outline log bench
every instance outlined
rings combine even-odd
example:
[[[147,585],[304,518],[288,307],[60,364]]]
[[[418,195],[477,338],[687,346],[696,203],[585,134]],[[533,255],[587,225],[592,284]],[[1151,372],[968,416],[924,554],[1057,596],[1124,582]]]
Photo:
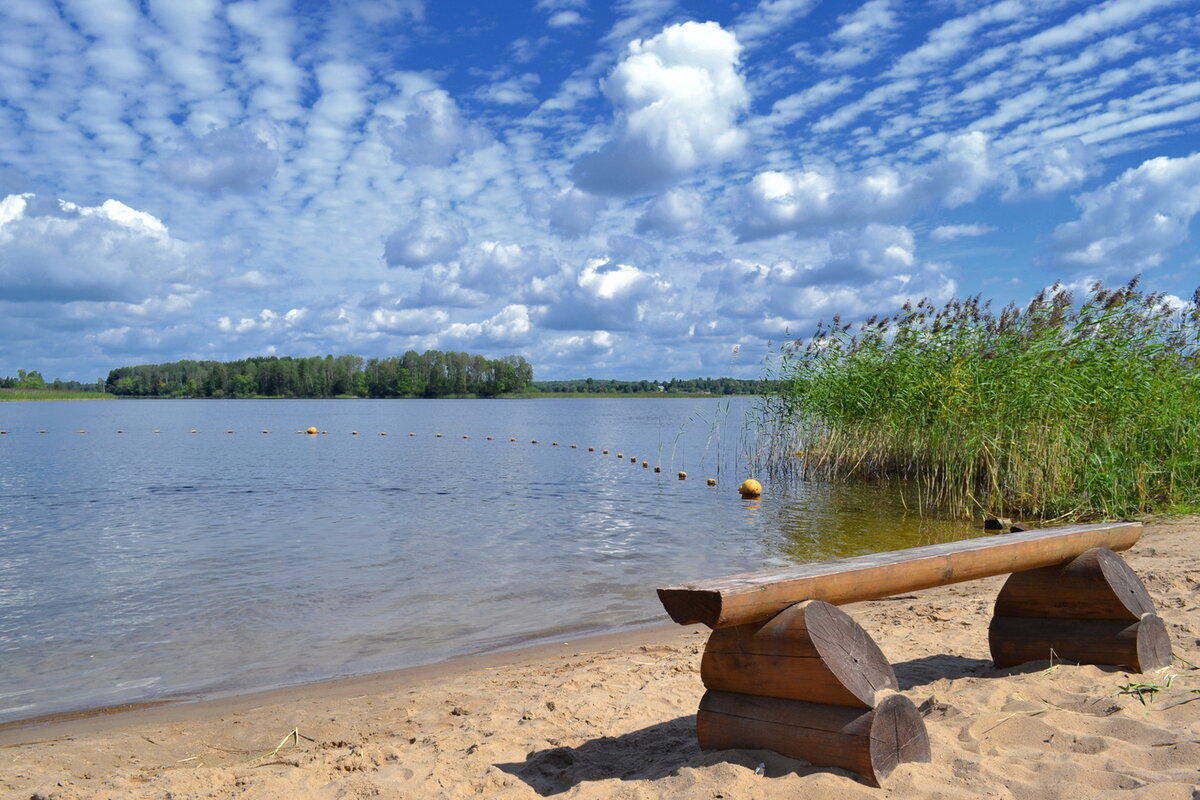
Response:
[[[1053,527],[782,568],[660,588],[658,594],[671,619],[680,624],[704,623],[713,629],[702,658],[701,677],[706,690],[697,713],[697,734],[702,749],[768,749],[821,766],[844,767],[876,786],[900,763],[930,761],[931,753],[923,719],[911,701],[899,693],[895,671],[868,633],[837,606],[992,576],[1011,574],[998,595],[988,633],[992,661],[1001,668],[1047,658],[1126,667],[1140,673],[1168,665],[1172,654],[1167,633],[1142,582],[1116,552],[1130,548],[1142,534],[1140,522]]]

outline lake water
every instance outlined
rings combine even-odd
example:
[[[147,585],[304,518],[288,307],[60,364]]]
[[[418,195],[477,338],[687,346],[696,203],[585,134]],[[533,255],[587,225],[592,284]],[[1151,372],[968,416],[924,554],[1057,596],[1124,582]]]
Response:
[[[736,492],[754,445],[745,420],[752,399],[536,399],[532,400],[118,401],[0,403],[0,512],[0,722],[124,703],[235,693],[429,663],[458,655],[668,621],[653,590],[671,583],[804,561],[925,544],[979,534],[966,524],[917,520],[885,489],[840,490],[803,484],[768,485],[762,501],[744,501]],[[312,425],[328,434],[296,435]]]

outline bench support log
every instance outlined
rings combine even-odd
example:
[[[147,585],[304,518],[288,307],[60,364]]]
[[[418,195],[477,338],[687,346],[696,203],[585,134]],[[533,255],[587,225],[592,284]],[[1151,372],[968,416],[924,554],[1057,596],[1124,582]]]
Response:
[[[910,700],[901,694],[885,694],[873,710],[708,690],[702,699],[697,716],[697,732],[702,749],[767,749],[820,766],[840,767],[856,773],[873,786],[878,786],[901,763],[931,761],[930,746],[923,719]]]
[[[1099,547],[1087,551],[1065,565],[1013,573],[999,592],[989,630],[989,643],[994,664],[1001,669],[1030,661],[1054,658],[1086,664],[1124,666],[1141,673],[1170,664],[1171,651],[1169,637],[1141,580],[1115,552]]]
[[[929,745],[924,723],[909,699],[897,693],[896,673],[869,634],[844,612],[823,601],[809,600],[787,608],[768,621],[717,629],[710,635],[701,664],[701,678],[707,690],[697,716],[697,735],[702,749],[750,748],[771,750],[821,766],[842,767],[856,772],[875,786],[900,762],[929,760]]]

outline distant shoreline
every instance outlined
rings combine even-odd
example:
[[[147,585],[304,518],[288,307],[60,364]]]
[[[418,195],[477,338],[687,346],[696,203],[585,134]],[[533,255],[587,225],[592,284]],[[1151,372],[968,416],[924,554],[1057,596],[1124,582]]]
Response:
[[[233,400],[459,400],[468,399],[491,400],[560,399],[587,399],[600,398],[623,399],[715,399],[737,397],[757,397],[757,394],[717,394],[674,392],[602,393],[547,392],[497,395],[493,396],[469,395],[444,395],[433,397],[406,396],[396,397],[368,398],[349,395],[342,395],[331,397],[295,397],[279,396],[219,397],[121,396],[108,394],[69,392],[47,392],[29,396],[28,392],[9,394],[0,389],[0,401],[22,401],[27,402],[81,400],[208,400],[216,401]]]

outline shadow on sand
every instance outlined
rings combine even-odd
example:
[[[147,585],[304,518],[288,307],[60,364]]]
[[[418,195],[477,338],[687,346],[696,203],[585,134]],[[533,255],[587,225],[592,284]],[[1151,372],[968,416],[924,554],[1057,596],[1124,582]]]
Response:
[[[531,752],[524,762],[500,763],[496,767],[522,780],[543,797],[558,795],[584,782],[608,780],[654,780],[671,776],[683,767],[701,767],[725,762],[741,765],[752,770],[760,763],[765,763],[767,776],[833,772],[857,779],[853,774],[840,769],[813,767],[804,762],[765,751],[737,750],[701,752],[696,741],[696,715],[689,715],[614,737],[602,737],[585,742],[577,747],[558,747]],[[944,654],[910,660],[894,665],[900,689],[904,691],[946,678],[984,677],[997,674],[991,661]]]

